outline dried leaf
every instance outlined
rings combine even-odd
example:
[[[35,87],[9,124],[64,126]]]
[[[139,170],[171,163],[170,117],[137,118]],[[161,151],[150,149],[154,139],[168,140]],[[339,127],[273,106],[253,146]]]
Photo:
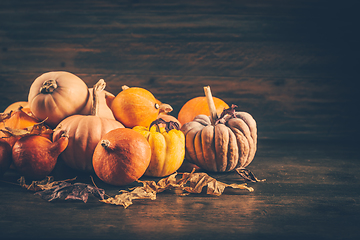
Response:
[[[148,192],[149,188],[139,187],[134,188],[131,192],[127,191],[121,191],[119,195],[117,195],[100,201],[108,204],[121,205],[125,207],[123,208],[126,208],[132,204],[133,204],[132,200],[139,199],[146,199],[155,200],[156,198],[156,192],[154,191],[149,191]]]
[[[187,195],[191,193],[201,193],[205,186],[207,190],[207,194],[219,196],[224,192],[225,188],[229,187],[231,188],[238,189],[247,190],[251,192],[255,190],[251,187],[247,187],[246,183],[242,184],[226,184],[216,180],[205,173],[194,173],[195,168],[191,173],[183,173],[181,179],[176,179],[177,173],[172,174],[166,178],[160,179],[157,183],[153,181],[137,181],[144,185],[141,187],[136,187],[128,191],[120,191],[119,195],[102,200],[102,202],[110,204],[121,205],[125,208],[133,204],[133,200],[138,199],[147,199],[156,200],[156,194],[162,192],[166,190],[175,190],[175,193],[179,195]]]
[[[56,199],[61,199],[66,200],[70,199],[83,201],[85,203],[87,202],[89,194],[91,194],[96,197],[102,200],[104,199],[105,190],[83,183],[72,183],[74,184],[67,182],[60,182],[58,183],[53,185],[52,188],[37,192],[35,194],[39,195],[44,199],[50,202]]]
[[[242,168],[236,168],[235,171],[243,178],[248,181],[253,182],[262,182],[267,180],[265,179],[261,179],[261,180],[256,177],[249,169],[244,168],[240,167]]]
[[[38,191],[45,190],[53,188],[54,185],[57,184],[62,183],[60,182],[74,181],[76,178],[59,181],[54,181],[54,178],[51,176],[46,176],[46,178],[42,180],[38,181],[32,181],[32,183],[30,185],[26,184],[25,177],[23,176],[17,180],[21,187],[31,191]]]
[[[34,135],[49,134],[53,133],[53,130],[47,127],[44,123],[46,119],[45,120],[39,123],[35,124],[34,125],[24,129],[16,129],[8,127],[3,128],[5,129],[0,129],[6,136],[7,137],[11,137],[13,136],[18,137],[22,137],[28,135]]]
[[[0,113],[0,122],[4,122],[3,121],[10,118],[12,111],[8,112],[10,113]]]

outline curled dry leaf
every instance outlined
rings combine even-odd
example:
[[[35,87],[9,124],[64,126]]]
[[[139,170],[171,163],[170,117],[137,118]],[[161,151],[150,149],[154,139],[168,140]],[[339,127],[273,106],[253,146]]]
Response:
[[[248,169],[240,167],[241,168],[236,168],[235,171],[245,180],[252,182],[263,182],[267,180],[265,179],[259,179]]]
[[[35,194],[39,195],[45,200],[49,201],[49,202],[54,200],[57,199],[70,200],[68,199],[76,200],[80,200],[86,203],[90,194],[102,200],[104,197],[105,191],[102,189],[83,183],[71,183],[63,181],[56,184],[54,184],[52,188],[37,192]]]
[[[25,181],[25,177],[22,176],[18,181],[21,187],[25,188],[28,190],[36,192],[35,194],[41,196],[41,198],[50,202],[56,199],[61,199],[66,200],[71,199],[76,200],[80,200],[86,203],[90,194],[102,200],[104,199],[105,191],[102,189],[83,183],[70,183],[70,181],[74,181],[76,178],[59,181],[54,181],[54,178],[52,176],[48,176],[44,179],[39,181],[33,181],[29,186]]]
[[[153,181],[137,181],[143,184],[143,186],[134,188],[129,191],[120,191],[120,194],[100,201],[110,204],[121,205],[125,208],[131,205],[133,200],[138,199],[145,199],[156,200],[156,194],[162,192],[166,190],[175,190],[175,193],[179,195],[187,195],[191,193],[201,193],[205,187],[206,189],[206,193],[210,195],[220,196],[224,191],[228,187],[236,189],[249,190],[247,191],[251,192],[255,190],[251,187],[247,187],[246,183],[242,184],[226,184],[222,182],[218,181],[214,178],[205,173],[195,173],[194,170],[190,173],[182,173],[182,177],[180,179],[176,179],[177,173],[171,175],[158,181],[157,183]]]
[[[54,131],[53,130],[47,127],[44,122],[45,122],[45,120],[32,126],[24,129],[15,129],[7,127],[4,128],[6,129],[0,129],[6,136],[7,137],[11,137],[13,136],[18,137],[22,137],[28,135],[35,135],[50,134]]]
[[[21,187],[31,191],[35,191],[47,190],[53,188],[53,186],[62,182],[73,181],[76,179],[76,178],[59,181],[54,181],[54,178],[51,176],[47,176],[42,180],[36,181],[32,181],[32,183],[30,184],[26,184],[25,177],[23,176],[17,180]]]

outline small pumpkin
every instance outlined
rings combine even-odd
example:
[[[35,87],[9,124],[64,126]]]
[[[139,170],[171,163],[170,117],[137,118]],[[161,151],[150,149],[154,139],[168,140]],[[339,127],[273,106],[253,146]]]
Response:
[[[179,122],[183,125],[188,122],[192,121],[197,115],[203,114],[208,116],[211,114],[210,113],[207,102],[206,97],[200,96],[189,100],[183,105],[178,114],[178,118]],[[223,101],[222,99],[215,97],[213,97],[213,102],[214,102],[217,114],[221,114],[221,112],[225,109],[229,108],[228,104]]]
[[[132,87],[122,86],[123,90],[112,100],[111,109],[116,119],[122,123],[125,127],[132,128],[136,126],[141,126],[148,127],[157,117],[159,113],[160,109],[160,105],[158,100],[154,96],[151,92],[143,88],[137,87]]]
[[[31,112],[38,118],[41,120],[46,120],[46,122],[49,126],[54,127],[62,120],[69,116],[79,113],[84,107],[88,101],[89,95],[88,88],[84,81],[77,76],[71,73],[63,71],[51,71],[53,72],[48,72],[41,75],[34,80],[30,88],[28,96],[28,101]]]
[[[67,147],[68,143],[68,137],[63,134],[56,142],[52,142],[47,138],[41,136],[35,135],[24,136],[15,143],[12,149],[13,162],[16,170],[17,170],[23,175],[35,179],[41,179],[50,174],[55,167],[59,154]]]
[[[148,176],[159,177],[163,177],[171,174],[178,170],[182,164],[184,159],[185,153],[185,137],[183,133],[179,130],[179,125],[172,121],[167,122],[161,119],[157,119],[149,127],[137,126],[132,129],[142,134],[146,138],[149,143],[151,147],[151,160],[149,166],[146,171],[144,175]],[[167,127],[160,127],[159,124],[165,124]]]
[[[97,145],[94,152],[92,161],[95,174],[104,182],[113,185],[120,186],[129,184],[139,179],[145,172],[149,165],[151,157],[151,148],[148,142],[141,134],[134,130],[127,128],[119,128],[111,131],[104,135]]]
[[[67,148],[60,156],[60,157],[66,164],[72,168],[83,171],[87,171],[89,172],[93,170],[92,157],[96,146],[104,134],[112,130],[118,128],[124,128],[124,126],[119,122],[113,119],[98,117],[99,105],[99,94],[106,86],[105,80],[101,79],[93,87],[94,104],[93,106],[92,115],[73,115],[66,118],[60,122],[53,134],[53,139],[54,141],[60,137],[62,131],[67,133],[69,137],[69,144]]]
[[[244,168],[250,164],[255,156],[257,141],[257,133],[256,122],[251,115],[245,112],[235,112],[235,106],[224,111],[222,115],[218,117],[211,95],[210,88],[205,86],[205,92],[211,114],[210,116],[202,115],[196,116],[193,121],[183,125],[181,129],[185,136],[186,154],[186,158],[193,163],[206,170],[214,172],[227,172],[237,168]]]

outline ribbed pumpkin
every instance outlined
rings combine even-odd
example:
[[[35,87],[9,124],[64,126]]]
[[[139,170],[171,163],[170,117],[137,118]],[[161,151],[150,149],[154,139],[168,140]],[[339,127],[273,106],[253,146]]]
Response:
[[[146,171],[144,175],[148,176],[159,177],[163,177],[171,174],[178,170],[182,164],[184,159],[185,153],[185,138],[183,133],[179,130],[178,125],[174,125],[173,122],[166,122],[162,119],[158,119],[153,122],[150,127],[137,126],[132,129],[142,134],[146,138],[149,143],[151,147],[151,158],[149,166]],[[165,124],[167,127],[160,127],[159,124]]]
[[[142,126],[147,127],[156,119],[158,115],[160,110],[160,106],[159,101],[155,98],[151,92],[143,88],[137,87],[132,87],[122,86],[123,90],[113,99],[111,105],[111,109],[116,119],[122,123],[125,127],[132,128],[136,126]]]
[[[94,85],[93,89],[94,103],[92,115],[74,115],[66,118],[58,124],[53,135],[54,141],[60,137],[61,132],[65,132],[69,137],[69,144],[65,151],[59,156],[66,164],[72,168],[83,171],[93,171],[92,158],[96,146],[104,134],[112,130],[118,128],[124,128],[124,126],[119,122],[113,119],[99,117],[98,114],[99,107],[98,102],[98,93],[102,91],[106,85],[102,79]]]
[[[46,123],[52,127],[55,127],[59,122],[67,117],[78,113],[83,109],[87,102],[89,97],[88,88],[84,81],[77,76],[71,73],[63,71],[54,71],[45,73],[35,79],[30,88],[28,97],[28,101],[31,112],[38,118],[41,120],[47,119]]]
[[[205,87],[205,92],[211,114],[210,116],[202,115],[196,116],[193,121],[183,125],[181,129],[185,136],[186,152],[186,158],[193,163],[208,171],[217,172],[227,172],[237,168],[244,168],[250,164],[255,156],[257,141],[257,131],[256,122],[251,115],[245,112],[235,112],[234,107],[225,110],[219,119],[214,105],[209,87]]]
[[[200,96],[189,100],[183,105],[178,114],[178,119],[181,124],[182,125],[193,120],[197,115],[203,114],[209,116],[210,114],[207,102],[206,97]],[[226,103],[222,100],[216,97],[213,97],[213,101],[215,105],[217,114],[221,114],[221,112],[225,109],[229,108],[228,104]]]

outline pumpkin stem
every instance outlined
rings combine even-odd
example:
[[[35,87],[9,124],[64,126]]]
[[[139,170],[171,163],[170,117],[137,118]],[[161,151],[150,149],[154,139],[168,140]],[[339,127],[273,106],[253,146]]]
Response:
[[[40,93],[45,93],[43,94],[52,93],[58,86],[56,81],[52,79],[48,79],[50,80],[45,81],[42,85],[40,89]]]
[[[122,90],[125,90],[130,88],[126,85],[123,85],[122,88]]]
[[[217,112],[212,95],[211,91],[210,86],[205,86],[204,89],[205,94],[206,98],[210,113],[210,117],[212,125],[216,125],[215,124],[218,118]]]
[[[91,111],[91,115],[96,116],[98,115],[99,107],[99,93],[105,89],[106,85],[105,81],[102,79],[100,79],[93,87],[93,105]]]
[[[102,144],[100,145],[106,149],[108,149],[110,145],[111,144],[109,140],[105,139],[104,139],[102,140],[101,140],[100,144]]]
[[[159,107],[159,114],[167,114],[173,111],[173,107],[172,109],[171,105],[167,104],[163,103],[165,104],[161,104]]]

